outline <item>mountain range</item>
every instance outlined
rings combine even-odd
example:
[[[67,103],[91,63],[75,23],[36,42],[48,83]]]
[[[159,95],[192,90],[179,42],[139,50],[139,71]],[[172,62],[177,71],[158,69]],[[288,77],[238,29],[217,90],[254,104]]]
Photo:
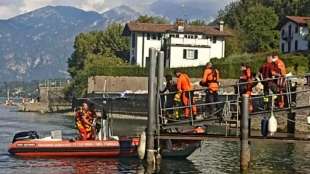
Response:
[[[137,18],[142,14],[129,6],[123,5],[111,9],[102,13],[81,10],[73,7],[63,6],[47,6],[15,17],[5,20],[0,20],[0,62],[0,81],[29,80],[36,80],[56,78],[62,78],[69,77],[67,71],[67,60],[73,51],[73,43],[76,35],[82,32],[98,30],[103,30],[112,22],[124,23]],[[211,16],[215,16],[216,12],[213,7],[208,8],[203,0],[182,0],[183,4],[178,3],[178,0],[157,0],[146,9],[146,14],[163,16],[173,21],[179,17],[184,17],[190,19],[202,19],[209,20]]]

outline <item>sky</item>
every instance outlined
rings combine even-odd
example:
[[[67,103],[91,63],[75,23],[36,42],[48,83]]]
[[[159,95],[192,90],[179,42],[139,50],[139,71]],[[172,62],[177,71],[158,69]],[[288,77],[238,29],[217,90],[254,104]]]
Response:
[[[49,5],[53,5],[53,6],[57,5],[70,6],[76,7],[88,11],[92,11],[103,12],[114,7],[121,5],[129,5],[135,9],[139,11],[143,11],[143,8],[147,5],[157,0],[0,0],[0,19],[7,19],[15,16],[21,14]],[[226,4],[222,2],[227,0],[204,0],[207,1],[212,1],[212,2],[216,1],[224,6]],[[183,0],[179,0],[180,2]]]

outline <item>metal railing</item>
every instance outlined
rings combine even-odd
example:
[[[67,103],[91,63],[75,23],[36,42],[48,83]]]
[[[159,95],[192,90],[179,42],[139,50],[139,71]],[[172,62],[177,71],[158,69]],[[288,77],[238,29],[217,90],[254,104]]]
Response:
[[[54,80],[44,80],[39,82],[39,87],[63,87],[69,84],[70,82],[70,80],[66,79],[56,79]]]
[[[239,125],[238,121],[241,115],[240,110],[240,98],[241,94],[240,85],[246,85],[250,83],[262,83],[267,82],[274,83],[282,78],[273,78],[269,79],[257,81],[236,83],[235,85],[231,85],[221,86],[222,89],[228,88],[235,87],[236,91],[232,94],[220,95],[225,97],[225,100],[209,103],[200,100],[194,97],[198,93],[200,97],[208,88],[204,88],[188,91],[183,91],[188,93],[189,103],[187,106],[181,105],[173,105],[173,107],[166,107],[166,103],[162,104],[162,98],[165,98],[167,103],[167,99],[172,97],[168,95],[176,95],[177,92],[162,93],[159,98],[161,103],[159,108],[160,112],[161,123],[164,128],[169,128],[174,127],[170,125],[178,126],[177,121],[181,124],[189,124],[195,127],[196,123],[202,123],[203,120],[208,121],[213,121],[213,119],[209,119],[209,116],[213,116],[217,115],[219,120],[225,122],[226,125],[232,117],[236,117],[234,119],[236,122],[236,133],[238,136],[238,131]],[[251,112],[251,115],[255,115],[267,113],[270,113],[269,106],[270,98],[275,96],[280,97],[285,97],[285,104],[284,108],[279,108],[275,111],[289,111],[293,109],[298,108],[297,101],[292,101],[296,99],[297,94],[303,93],[310,92],[310,89],[296,91],[297,85],[293,91],[292,88],[293,84],[292,80],[295,76],[290,77],[286,77],[284,82],[283,88],[271,94],[267,94],[263,93],[259,95],[255,95],[251,96],[251,100],[254,104],[254,101],[263,101],[262,109],[255,105],[255,110]],[[189,119],[183,119],[177,118],[175,114],[177,110],[183,110],[188,109],[190,110],[190,115]],[[215,112],[208,115],[206,114],[207,110],[204,108],[214,105],[217,109]],[[195,107],[199,110],[198,115],[202,116],[202,119],[196,120],[193,115],[193,107]],[[266,105],[264,101],[267,97],[269,100]],[[310,107],[310,103],[307,105],[300,107]],[[191,98],[196,102],[197,103],[193,104]]]

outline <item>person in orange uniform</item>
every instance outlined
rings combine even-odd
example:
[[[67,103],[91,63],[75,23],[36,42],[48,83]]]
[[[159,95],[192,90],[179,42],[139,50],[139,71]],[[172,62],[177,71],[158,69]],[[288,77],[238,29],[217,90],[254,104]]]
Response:
[[[219,81],[219,72],[217,69],[213,68],[212,63],[208,62],[210,63],[207,63],[204,71],[202,80],[200,81],[200,85],[204,87],[207,87],[206,94],[206,103],[210,103],[217,102],[218,100],[218,96],[219,84],[218,79]],[[207,105],[207,109],[211,115],[215,113],[217,109],[217,105],[216,104]]]
[[[272,56],[270,55],[271,56],[267,56],[266,61],[267,62],[263,64],[259,71],[260,76],[263,81],[262,83],[264,87],[264,93],[265,95],[269,95],[269,89],[273,90],[272,89],[274,85],[273,84],[272,77],[273,65],[272,60]]]
[[[241,93],[243,94],[248,94],[248,96],[251,96],[252,88],[252,73],[251,69],[248,65],[244,64],[241,64],[241,69],[242,73],[240,77],[240,82],[246,82],[246,87],[244,92]]]
[[[181,98],[183,106],[185,106],[184,111],[184,116],[186,120],[188,117],[189,119],[191,111],[194,118],[197,114],[197,109],[195,105],[194,106],[193,96],[193,92],[191,92],[192,88],[191,82],[189,76],[185,73],[184,73],[179,70],[175,70],[175,74],[177,78],[177,89],[181,94]],[[190,110],[190,108],[189,108],[190,104],[192,105]]]
[[[88,103],[84,102],[82,106],[76,113],[76,127],[77,127],[79,132],[79,136],[80,140],[95,140],[95,136],[96,132],[95,130],[94,121],[96,117],[96,113],[90,109]]]
[[[273,76],[277,78],[277,91],[279,94],[280,95],[277,101],[279,108],[284,108],[284,100],[283,91],[285,87],[285,83],[286,67],[283,61],[279,58],[278,54],[273,54],[272,56],[272,60],[274,67],[272,73]]]
[[[241,96],[243,94],[247,94],[249,98],[250,96],[251,98],[252,89],[253,85],[252,74],[251,68],[247,65],[242,63],[241,66],[241,70],[242,72],[239,80],[241,83],[245,83],[247,84],[241,86],[245,86],[244,90],[240,92]],[[251,99],[249,101],[249,111],[251,112],[253,111],[253,107]]]

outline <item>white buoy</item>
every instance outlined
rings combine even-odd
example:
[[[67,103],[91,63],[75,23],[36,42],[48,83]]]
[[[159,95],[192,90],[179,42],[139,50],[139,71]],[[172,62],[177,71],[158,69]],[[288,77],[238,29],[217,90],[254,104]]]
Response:
[[[268,132],[269,132],[272,137],[277,130],[277,121],[274,115],[273,108],[274,110],[274,101],[276,98],[275,94],[273,97],[272,95],[272,102],[271,115],[268,121]]]
[[[307,119],[307,123],[310,124],[310,116],[308,116]]]
[[[273,112],[271,112],[271,117],[269,118],[268,125],[268,131],[272,137],[274,134],[277,130],[277,121],[275,117]]]
[[[146,135],[145,131],[141,133],[140,137],[140,141],[137,151],[138,151],[138,155],[141,160],[144,159],[146,147]]]

